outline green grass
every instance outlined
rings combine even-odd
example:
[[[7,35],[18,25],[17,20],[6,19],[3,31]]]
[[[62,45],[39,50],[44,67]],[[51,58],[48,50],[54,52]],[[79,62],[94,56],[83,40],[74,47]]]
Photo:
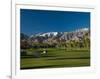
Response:
[[[31,50],[29,49],[27,50],[28,54],[29,55],[21,57],[21,64],[20,62],[21,69],[29,69],[44,68],[50,68],[65,67],[75,67],[90,66],[90,53],[89,49],[84,48],[80,49],[69,49],[71,50],[67,49],[69,50],[65,49],[50,48],[47,49],[48,53],[47,56],[41,55],[41,56],[40,58],[36,58],[32,57],[32,55],[35,51],[38,51],[35,49],[31,49]],[[40,51],[44,50],[42,49],[37,49]],[[33,53],[31,53],[32,51]]]

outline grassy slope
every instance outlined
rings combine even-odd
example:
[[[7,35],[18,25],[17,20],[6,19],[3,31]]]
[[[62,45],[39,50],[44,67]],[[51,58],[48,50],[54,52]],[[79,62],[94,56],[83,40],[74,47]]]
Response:
[[[59,67],[74,67],[85,66],[89,66],[90,64],[90,53],[88,49],[84,49],[74,50],[76,49],[71,50],[59,49],[54,48],[50,49],[46,49],[48,50],[48,53],[47,57],[43,57],[43,56],[39,58],[35,58],[31,57],[21,58],[21,68],[24,69],[31,69],[34,68],[32,69],[39,68],[50,68],[54,67],[52,68]],[[31,51],[35,51],[33,48]],[[40,49],[38,50],[43,50],[41,49]]]

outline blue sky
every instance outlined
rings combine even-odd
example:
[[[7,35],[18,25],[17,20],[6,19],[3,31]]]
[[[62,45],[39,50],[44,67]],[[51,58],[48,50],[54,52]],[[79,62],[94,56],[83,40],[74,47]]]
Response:
[[[90,26],[90,13],[88,12],[73,12],[69,11],[71,12],[67,11],[57,11],[41,10],[25,9],[21,9],[20,12],[20,16],[21,14],[20,19],[21,33],[26,33],[24,34],[30,35],[38,33],[49,32],[67,32],[72,31],[78,29],[85,28],[89,28]]]

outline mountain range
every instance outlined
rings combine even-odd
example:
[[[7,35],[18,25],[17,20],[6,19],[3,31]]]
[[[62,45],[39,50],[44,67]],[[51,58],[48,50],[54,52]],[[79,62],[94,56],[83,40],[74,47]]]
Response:
[[[78,29],[74,31],[68,32],[52,32],[40,33],[34,34],[30,36],[27,35],[23,33],[21,33],[21,40],[28,40],[34,42],[39,42],[40,41],[45,42],[49,42],[49,41],[53,42],[59,39],[60,40],[67,40],[65,41],[70,40],[78,40],[82,39],[85,34],[87,33],[89,38],[90,36],[90,29],[88,28],[81,28],[83,29]]]

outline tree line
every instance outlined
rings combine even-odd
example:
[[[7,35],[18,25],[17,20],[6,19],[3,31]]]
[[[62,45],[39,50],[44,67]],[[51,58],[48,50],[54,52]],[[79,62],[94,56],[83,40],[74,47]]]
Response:
[[[46,42],[48,43],[43,43],[39,37],[40,41],[41,42],[29,42],[29,40],[25,39],[22,40],[22,38],[20,42],[21,44],[21,49],[35,48],[90,48],[90,38],[89,33],[85,33],[83,37],[82,38],[78,38],[78,40],[72,40],[74,39],[68,40],[63,40],[65,39],[59,40],[59,38],[56,38],[56,42],[50,42],[52,43]]]

